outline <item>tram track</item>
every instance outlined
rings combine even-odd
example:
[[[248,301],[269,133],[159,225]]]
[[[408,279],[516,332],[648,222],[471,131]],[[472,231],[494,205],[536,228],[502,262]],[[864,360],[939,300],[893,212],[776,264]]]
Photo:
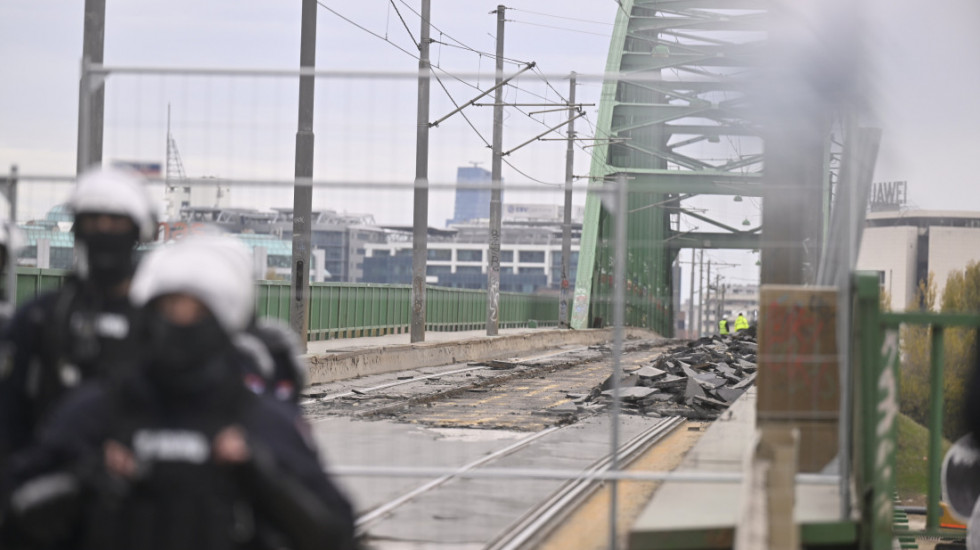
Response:
[[[613,457],[609,454],[583,473],[579,478],[570,480],[546,500],[523,516],[508,529],[499,538],[488,545],[486,550],[519,550],[523,548],[531,548],[542,540],[600,486],[600,482],[594,479],[596,475],[607,472],[612,468]],[[668,417],[623,445],[617,454],[617,467],[627,467],[639,456],[648,451],[661,440],[684,423],[684,419],[680,417]]]
[[[369,512],[358,517],[354,523],[357,530],[357,535],[363,535],[369,526],[382,519],[385,515],[419,495],[435,489],[444,483],[473,469],[526,447],[535,441],[560,429],[556,427],[535,433],[502,449],[460,467],[453,472],[446,474],[373,509]]]
[[[537,504],[532,506],[486,548],[496,550],[517,550],[545,536],[601,484],[596,477],[610,470],[613,459],[612,454],[608,454],[566,481],[559,489]],[[518,451],[527,450],[541,440],[571,427],[563,426],[549,428],[532,434],[518,441],[422,484],[360,515],[355,521],[358,537],[369,534],[371,527],[377,525],[396,510],[424,494],[436,491],[442,486],[455,479],[465,478],[473,472]],[[617,453],[617,463],[621,466],[626,466],[636,457],[647,451],[665,436],[684,423],[681,417],[669,417],[661,420],[621,446]],[[542,477],[547,477],[548,464],[541,464]]]
[[[596,399],[607,385],[613,358],[608,346],[577,347],[490,361],[402,371],[316,386],[303,407],[325,441],[344,441],[326,457],[359,503],[356,527],[365,547],[374,550],[400,549],[402,544],[422,544],[419,548],[483,549],[490,542],[519,549],[512,541],[537,540],[591,494],[610,466],[609,432],[613,421],[604,402]],[[682,420],[635,412],[615,419],[627,444],[616,452],[620,464],[657,442],[658,434],[671,432]],[[649,365],[673,342],[661,340],[629,341],[619,361],[628,372]]]

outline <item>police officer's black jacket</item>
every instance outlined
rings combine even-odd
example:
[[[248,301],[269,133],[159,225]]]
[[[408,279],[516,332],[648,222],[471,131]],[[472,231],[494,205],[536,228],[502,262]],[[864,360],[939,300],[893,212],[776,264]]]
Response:
[[[4,332],[0,346],[0,455],[0,469],[5,461],[4,457],[28,445],[36,435],[36,430],[58,401],[68,390],[86,380],[120,371],[131,365],[137,349],[132,326],[135,315],[127,296],[108,297],[74,276],[69,276],[60,290],[43,295],[19,308]]]
[[[259,548],[329,549],[353,547],[353,514],[349,503],[323,473],[315,452],[304,438],[295,408],[247,391],[239,382],[224,384],[221,390],[178,399],[163,393],[142,376],[136,375],[114,384],[99,382],[80,387],[57,408],[37,445],[11,459],[12,483],[11,514],[21,536],[74,548],[171,550]],[[246,434],[252,459],[235,466],[215,464],[210,455],[215,434],[231,425],[240,426]],[[114,477],[104,468],[103,447],[108,440],[118,441],[133,451],[139,466],[133,481]]]

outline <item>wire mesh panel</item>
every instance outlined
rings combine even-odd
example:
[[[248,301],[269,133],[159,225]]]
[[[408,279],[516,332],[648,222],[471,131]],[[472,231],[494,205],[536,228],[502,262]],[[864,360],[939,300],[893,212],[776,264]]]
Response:
[[[498,349],[481,357],[501,357],[494,368],[485,361],[469,364],[464,351],[437,352],[454,332],[487,330],[487,241],[492,231],[500,231],[501,257],[499,328],[517,330],[558,325],[558,296],[562,286],[562,238],[571,242],[568,271],[573,279],[585,198],[583,184],[572,185],[571,225],[564,226],[566,138],[558,128],[568,115],[549,78],[532,72],[508,89],[506,102],[557,104],[559,112],[528,116],[517,111],[508,119],[506,145],[528,144],[506,155],[501,229],[491,229],[488,191],[494,186],[480,159],[489,156],[478,116],[491,111],[476,104],[431,128],[425,322],[434,353],[449,354],[434,367],[379,353],[383,344],[370,341],[376,337],[406,339],[411,318],[412,220],[416,74],[324,71],[316,75],[313,133],[316,137],[308,306],[312,385],[303,404],[331,471],[354,498],[359,527],[369,541],[429,539],[453,547],[481,547],[506,533],[540,506],[541,501],[609,456],[609,433],[620,429],[603,404],[585,416],[589,419],[582,433],[567,411],[573,399],[568,393],[592,395],[614,371],[608,349],[598,365],[595,357],[573,359],[578,369],[569,385],[547,379],[565,361],[521,364],[544,352],[548,336],[506,334]],[[106,79],[103,159],[145,169],[160,207],[160,240],[146,248],[162,246],[214,225],[236,236],[254,251],[259,314],[285,320],[295,296],[290,281],[295,212],[292,209],[297,71],[213,71],[88,67]],[[481,74],[445,83],[450,95],[432,100],[432,112],[451,113]],[[375,373],[333,367],[329,357],[350,353]],[[633,438],[654,420],[629,420],[623,433]]]

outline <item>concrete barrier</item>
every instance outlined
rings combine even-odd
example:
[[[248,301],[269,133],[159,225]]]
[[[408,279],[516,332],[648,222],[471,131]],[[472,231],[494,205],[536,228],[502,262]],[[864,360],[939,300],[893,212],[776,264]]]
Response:
[[[529,353],[541,352],[569,345],[593,345],[613,342],[613,329],[586,329],[582,330],[545,330],[517,335],[472,338],[456,341],[379,346],[351,351],[312,354],[304,356],[309,367],[310,384],[318,384],[370,375],[418,368],[439,366],[465,362],[509,358]],[[628,327],[625,333],[626,339],[646,339],[660,337],[651,331]]]

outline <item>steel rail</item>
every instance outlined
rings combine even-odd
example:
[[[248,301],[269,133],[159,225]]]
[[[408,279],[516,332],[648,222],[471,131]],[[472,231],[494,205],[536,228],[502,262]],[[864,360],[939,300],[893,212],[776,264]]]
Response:
[[[595,472],[583,478],[599,482],[616,480],[620,481],[663,482],[669,481],[699,483],[741,483],[744,477],[741,472],[656,471],[637,472],[618,470],[614,472]],[[324,471],[334,477],[370,477],[415,478],[434,477],[454,473],[455,469],[447,467],[355,466],[329,466]],[[462,479],[496,479],[500,480],[539,479],[568,481],[582,476],[582,470],[530,468],[484,468],[479,470],[460,473],[455,476]],[[838,485],[841,476],[834,474],[805,474],[797,473],[795,479],[797,484],[820,485]]]
[[[533,540],[538,540],[553,530],[556,524],[568,516],[589,496],[595,491],[599,484],[593,477],[596,473],[603,473],[612,467],[612,454],[602,459],[586,470],[576,479],[571,480],[546,500],[521,518],[504,532],[506,533],[487,546],[487,550],[516,550],[525,546]],[[671,417],[661,421],[622,446],[618,454],[618,465],[626,466],[668,434],[684,423],[682,417]]]
[[[418,487],[388,502],[357,518],[355,522],[356,532],[358,536],[364,533],[368,527],[398,507],[412,499],[445,483],[459,474],[475,468],[488,462],[510,454],[528,445],[538,439],[564,428],[553,427],[541,431],[524,438],[502,449],[471,462],[457,469],[453,472],[442,476]]]

